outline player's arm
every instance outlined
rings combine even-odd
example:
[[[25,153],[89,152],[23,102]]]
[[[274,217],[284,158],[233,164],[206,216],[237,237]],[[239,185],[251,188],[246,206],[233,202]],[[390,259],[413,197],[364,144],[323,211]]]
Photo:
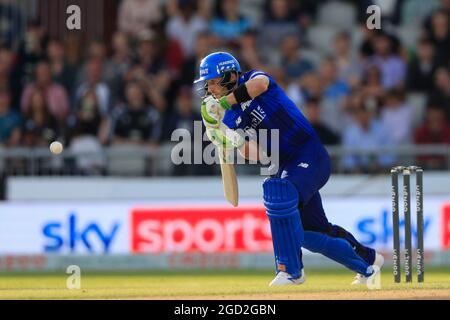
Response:
[[[231,93],[221,99],[221,103],[222,107],[226,108],[230,108],[234,104],[248,101],[262,94],[268,90],[269,84],[269,78],[264,75],[258,75],[241,85]],[[260,161],[260,153],[261,151],[256,141],[251,140],[247,141],[240,147],[238,149],[241,155],[246,159],[256,161]]]
[[[219,100],[219,104],[225,109],[231,109],[231,105],[248,101],[266,92],[269,86],[269,79],[267,76],[260,74],[241,85],[228,95],[223,97]],[[214,99],[210,97],[205,100],[202,106],[202,113],[205,124],[208,127],[213,127],[217,128],[223,117],[223,112],[219,112],[220,108],[215,107]],[[243,157],[249,160],[259,161],[260,157],[261,151],[256,141],[249,140],[251,141],[243,141],[237,145],[233,143],[238,149]],[[217,115],[219,119],[215,119],[208,115],[214,114]],[[222,141],[222,139],[214,139],[217,141]],[[206,119],[209,123],[205,123]],[[212,133],[211,129],[208,133]]]
[[[233,104],[246,102],[266,92],[269,86],[269,78],[262,74],[255,77],[240,85],[234,90],[229,94],[219,99],[221,106],[225,109],[230,109]]]

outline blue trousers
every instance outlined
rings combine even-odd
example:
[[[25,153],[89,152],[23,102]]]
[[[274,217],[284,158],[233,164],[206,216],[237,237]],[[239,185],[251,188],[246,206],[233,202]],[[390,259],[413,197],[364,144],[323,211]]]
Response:
[[[331,162],[328,153],[317,137],[313,137],[303,145],[300,151],[295,153],[288,159],[284,163],[280,163],[280,167],[275,177],[286,179],[293,183],[299,193],[299,211],[304,231],[312,231],[322,233],[334,238],[341,238],[346,240],[360,257],[371,266],[375,259],[375,250],[360,244],[352,234],[341,227],[333,224],[329,222],[324,211],[321,198],[319,191],[327,182],[331,173]]]

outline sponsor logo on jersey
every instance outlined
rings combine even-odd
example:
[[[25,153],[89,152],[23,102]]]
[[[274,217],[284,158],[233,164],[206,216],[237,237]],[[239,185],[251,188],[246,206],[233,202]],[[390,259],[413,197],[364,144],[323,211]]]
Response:
[[[250,105],[253,100],[250,100],[246,102],[240,104],[242,111],[245,111]]]
[[[256,106],[254,110],[252,110],[250,114],[251,114],[252,118],[251,119],[251,125],[253,128],[257,128],[260,123],[265,119],[266,115],[265,111],[258,105],[259,106]]]
[[[303,162],[297,165],[300,167],[305,168],[305,169],[309,167],[309,164],[307,163],[303,163]]]

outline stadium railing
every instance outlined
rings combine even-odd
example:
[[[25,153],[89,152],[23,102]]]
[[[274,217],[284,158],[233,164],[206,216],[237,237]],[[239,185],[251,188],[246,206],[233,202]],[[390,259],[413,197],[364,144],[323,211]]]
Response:
[[[173,145],[169,143],[155,149],[145,148],[133,145],[125,145],[105,147],[94,152],[75,152],[69,148],[59,155],[52,155],[48,148],[5,148],[0,146],[0,175],[7,176],[83,175],[130,176],[167,176],[176,175],[175,166],[170,159]],[[416,164],[432,170],[450,170],[450,145],[439,144],[431,145],[410,145],[378,147],[370,151],[365,148],[348,148],[340,146],[326,146],[333,163],[333,172],[338,173],[353,173],[357,172],[370,173],[380,172],[394,165],[407,165]],[[239,165],[238,174],[255,174],[257,166],[243,166]],[[352,162],[353,166],[347,167],[345,159],[353,156]],[[355,165],[359,160],[365,158],[366,165]]]

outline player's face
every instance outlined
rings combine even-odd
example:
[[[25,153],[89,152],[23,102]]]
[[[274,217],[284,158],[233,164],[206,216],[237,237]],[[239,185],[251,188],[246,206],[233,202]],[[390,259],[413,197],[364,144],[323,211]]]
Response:
[[[215,78],[208,80],[207,79],[208,93],[209,93],[213,95],[216,99],[218,99],[226,94],[227,90],[227,89],[220,84],[220,83],[222,79],[221,77],[217,77],[219,78]]]

